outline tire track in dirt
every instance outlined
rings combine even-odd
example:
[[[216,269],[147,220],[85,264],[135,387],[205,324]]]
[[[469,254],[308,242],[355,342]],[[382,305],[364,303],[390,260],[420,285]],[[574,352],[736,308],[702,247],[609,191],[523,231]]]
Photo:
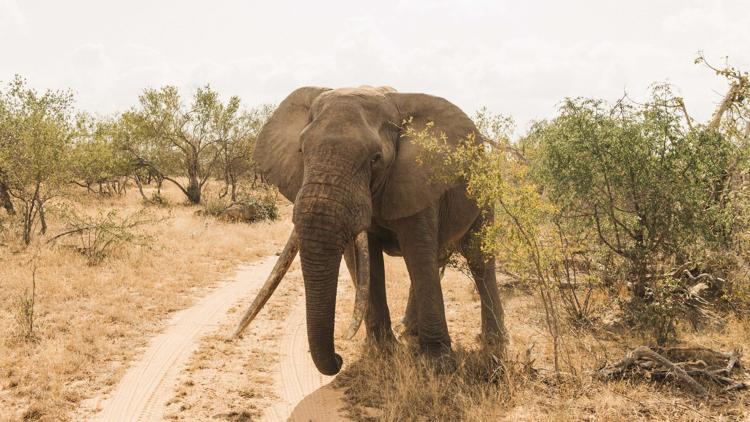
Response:
[[[233,280],[222,284],[191,307],[178,312],[172,317],[163,332],[151,340],[143,356],[131,365],[111,395],[102,405],[102,411],[95,416],[94,420],[111,421],[154,421],[163,419],[167,401],[172,397],[176,381],[187,361],[198,346],[198,339],[212,331],[235,303],[242,298],[255,292],[260,288],[273,267],[276,257],[265,257],[261,261],[240,268]]]
[[[310,357],[307,338],[305,318],[305,302],[303,297],[294,306],[287,318],[285,324],[280,348],[281,356],[274,378],[274,384],[279,400],[267,409],[261,420],[265,422],[289,421],[328,421],[345,420],[339,414],[338,409],[343,407],[340,394],[327,385],[333,380],[334,376],[324,376],[316,369]],[[352,283],[348,280],[348,276],[343,270],[340,275],[341,283]]]
[[[167,418],[168,404],[191,357],[198,349],[203,338],[217,332],[229,322],[233,328],[236,321],[228,316],[229,310],[239,302],[255,295],[272,269],[277,257],[269,256],[257,262],[240,268],[233,279],[221,284],[191,307],[175,313],[162,333],[151,339],[143,355],[130,366],[113,391],[108,396],[91,399],[88,406],[84,405],[74,418],[103,421],[161,421]],[[293,302],[279,334],[279,360],[273,368],[273,387],[276,398],[263,414],[262,421],[300,420],[305,421],[328,421],[345,420],[338,410],[343,407],[341,394],[328,385],[334,377],[324,376],[318,372],[310,358],[307,342],[304,295]],[[348,273],[343,265],[340,277],[345,297],[353,294]]]

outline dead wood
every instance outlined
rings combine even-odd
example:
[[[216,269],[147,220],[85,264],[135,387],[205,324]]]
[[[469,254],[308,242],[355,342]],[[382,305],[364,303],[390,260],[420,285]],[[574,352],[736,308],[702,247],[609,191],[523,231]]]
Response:
[[[740,362],[740,354],[736,351],[725,353],[702,347],[686,347],[652,348],[641,346],[627,353],[623,359],[613,364],[604,366],[597,371],[597,376],[602,379],[608,379],[640,376],[653,381],[672,379],[692,393],[701,397],[708,397],[712,386],[720,388],[719,392],[727,392],[747,389],[750,385],[747,380],[735,379],[731,376],[745,375],[744,371]]]

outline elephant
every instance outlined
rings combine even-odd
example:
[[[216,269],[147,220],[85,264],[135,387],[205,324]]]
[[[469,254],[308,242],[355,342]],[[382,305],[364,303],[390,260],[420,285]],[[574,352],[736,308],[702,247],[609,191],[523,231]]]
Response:
[[[481,143],[481,135],[471,119],[455,105],[440,97],[419,93],[401,93],[389,87],[362,86],[354,88],[303,87],[295,90],[281,102],[259,133],[254,152],[254,159],[265,178],[293,203],[293,231],[271,274],[234,333],[237,337],[265,305],[299,251],[304,283],[309,350],[317,369],[326,376],[339,373],[343,363],[334,346],[334,318],[339,268],[343,255],[356,283],[355,314],[348,334],[353,336],[364,318],[368,340],[379,346],[395,342],[386,296],[383,253],[404,258],[411,283],[404,323],[406,332],[416,337],[420,351],[434,357],[450,356],[451,348],[441,287],[441,271],[452,251],[458,250],[466,259],[481,300],[481,340],[504,351],[507,338],[495,275],[495,258],[482,251],[477,238],[482,226],[493,218],[492,208],[479,206],[467,193],[466,181],[440,178],[435,164],[417,162],[424,147],[406,134],[404,127],[407,123],[417,131],[427,127],[445,134],[446,141],[454,148],[463,138]]]

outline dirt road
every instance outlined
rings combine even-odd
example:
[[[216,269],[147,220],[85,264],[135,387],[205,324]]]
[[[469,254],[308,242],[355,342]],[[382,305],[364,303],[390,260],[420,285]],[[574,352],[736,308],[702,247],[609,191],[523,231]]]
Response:
[[[267,409],[262,420],[268,422],[291,420],[296,421],[332,421],[338,418],[337,410],[340,405],[340,399],[337,393],[327,385],[334,377],[321,375],[312,363],[308,350],[305,320],[305,311],[304,300],[299,300],[286,320],[280,350],[281,358],[274,375],[274,384],[279,400]]]
[[[198,348],[202,338],[216,331],[220,325],[233,325],[235,318],[227,318],[227,313],[239,300],[254,296],[273,267],[276,257],[272,256],[242,268],[232,281],[225,282],[191,307],[175,314],[163,333],[152,339],[141,358],[133,363],[109,397],[92,400],[92,419],[106,421],[157,421],[165,419],[168,401],[174,396],[179,378],[191,356]],[[280,339],[279,361],[274,370],[273,379],[276,400],[264,412],[263,421],[287,420],[293,413],[300,416],[302,420],[331,420],[339,406],[337,394],[331,389],[323,388],[332,378],[320,375],[312,363],[308,351],[305,324],[304,301],[301,295],[294,302],[292,309],[284,321]]]

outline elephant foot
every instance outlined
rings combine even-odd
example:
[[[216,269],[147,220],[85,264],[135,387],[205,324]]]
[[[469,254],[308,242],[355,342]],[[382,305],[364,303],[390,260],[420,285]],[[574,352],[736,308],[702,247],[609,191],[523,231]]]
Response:
[[[393,351],[398,343],[398,341],[389,327],[389,329],[373,331],[378,334],[368,334],[366,342],[368,346],[372,347],[380,351],[388,352]]]
[[[404,318],[398,326],[397,329],[400,337],[413,337],[418,338],[418,325],[416,321],[408,318]]]
[[[420,349],[422,353],[432,358],[441,358],[444,356],[452,355],[451,343],[450,339],[445,340],[429,341],[425,341],[425,339],[420,339]]]
[[[507,349],[508,341],[507,335],[505,333],[495,332],[490,333],[484,333],[478,336],[478,341],[482,346],[484,350],[489,352],[493,355],[500,359],[504,358]]]
[[[455,356],[450,347],[447,351],[443,350],[439,352],[428,352],[427,355],[430,359],[432,366],[436,373],[441,374],[452,374],[457,370],[458,364]]]

